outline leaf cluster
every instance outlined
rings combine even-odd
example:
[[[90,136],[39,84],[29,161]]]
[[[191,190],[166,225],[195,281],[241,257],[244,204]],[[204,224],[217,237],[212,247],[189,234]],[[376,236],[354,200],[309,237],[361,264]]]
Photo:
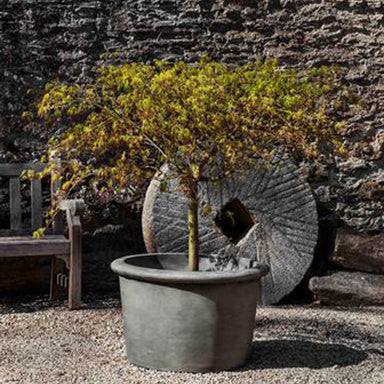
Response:
[[[38,110],[40,116],[50,120],[66,118],[70,122],[67,130],[50,141],[50,149],[66,166],[70,177],[65,187],[84,179],[102,189],[120,190],[133,183],[140,184],[160,170],[162,164],[167,163],[171,174],[177,177],[184,192],[188,195],[199,180],[206,179],[221,179],[238,170],[257,165],[260,159],[269,160],[276,152],[296,158],[317,159],[344,151],[340,137],[344,126],[338,114],[352,102],[350,92],[342,86],[336,69],[323,67],[306,71],[280,68],[275,60],[233,67],[203,58],[192,66],[181,61],[173,65],[160,61],[153,64],[132,63],[116,67],[112,66],[101,68],[99,75],[93,82],[85,85],[56,83],[48,84]]]

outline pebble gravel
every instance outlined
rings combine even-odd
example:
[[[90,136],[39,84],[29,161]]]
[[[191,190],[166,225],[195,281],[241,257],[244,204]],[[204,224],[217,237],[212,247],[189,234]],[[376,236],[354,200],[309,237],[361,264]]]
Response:
[[[145,369],[130,364],[125,356],[121,309],[117,298],[90,298],[80,310],[70,311],[61,303],[38,300],[25,302],[0,304],[0,383],[30,384],[59,383],[92,383],[96,384],[133,383],[174,384],[189,383],[193,384],[212,383],[248,384],[299,383],[351,383],[384,384],[384,307],[341,308],[303,305],[287,306],[274,306],[258,308],[252,355],[248,364],[238,370],[226,372],[197,374],[164,372]]]

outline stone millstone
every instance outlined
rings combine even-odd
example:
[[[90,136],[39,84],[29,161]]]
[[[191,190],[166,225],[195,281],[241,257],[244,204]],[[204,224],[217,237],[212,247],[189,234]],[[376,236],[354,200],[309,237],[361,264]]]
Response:
[[[200,254],[219,255],[224,260],[231,257],[238,259],[247,258],[268,264],[271,272],[262,279],[262,303],[267,304],[277,302],[292,291],[302,279],[311,264],[317,239],[318,225],[316,205],[310,188],[292,164],[285,162],[271,167],[241,172],[220,183],[206,182],[199,182],[200,207],[199,220]],[[187,201],[184,195],[177,191],[177,182],[167,179],[167,187],[164,193],[159,178],[154,178],[147,191],[143,212],[143,228],[145,244],[148,252],[188,252]],[[212,211],[203,214],[203,209],[208,203]],[[226,215],[224,211],[230,211],[232,215]]]

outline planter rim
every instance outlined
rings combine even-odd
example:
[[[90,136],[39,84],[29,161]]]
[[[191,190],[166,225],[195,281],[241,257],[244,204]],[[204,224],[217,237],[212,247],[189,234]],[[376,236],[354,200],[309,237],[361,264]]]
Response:
[[[186,271],[164,270],[133,265],[127,262],[131,259],[136,259],[140,257],[167,255],[177,255],[184,256],[186,253],[148,253],[146,254],[141,254],[126,256],[114,260],[111,264],[111,270],[120,276],[137,280],[165,283],[198,284],[223,283],[234,283],[258,279],[266,275],[269,271],[269,267],[265,264],[259,263],[248,269],[232,271],[198,271],[194,272]]]

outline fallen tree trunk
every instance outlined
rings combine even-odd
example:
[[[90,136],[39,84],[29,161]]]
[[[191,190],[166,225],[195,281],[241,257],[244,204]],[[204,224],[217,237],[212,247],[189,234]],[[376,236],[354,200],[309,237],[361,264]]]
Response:
[[[335,272],[328,276],[318,277],[313,277],[309,282],[309,287],[314,294],[314,298],[322,303],[340,305],[384,305],[384,275],[379,275],[357,272]]]
[[[355,232],[345,229],[339,229],[337,233],[335,245],[335,250],[331,258],[334,262],[344,267],[361,271],[383,274],[384,272],[384,235],[371,236]]]

